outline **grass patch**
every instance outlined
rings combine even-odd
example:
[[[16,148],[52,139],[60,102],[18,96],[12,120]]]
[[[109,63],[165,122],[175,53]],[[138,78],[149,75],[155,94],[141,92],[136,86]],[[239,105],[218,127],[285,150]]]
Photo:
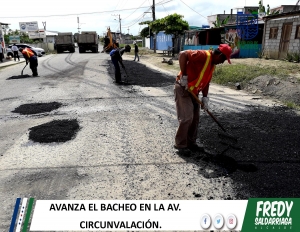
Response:
[[[300,110],[300,105],[298,105],[292,101],[285,101],[284,103],[288,108]]]
[[[212,82],[223,85],[229,85],[230,83],[234,83],[238,82],[243,84],[259,76],[265,75],[269,75],[276,76],[280,78],[284,79],[288,77],[292,70],[289,67],[281,68],[281,66],[276,67],[255,65],[238,64],[234,64],[236,65],[221,65],[217,66],[213,75]]]

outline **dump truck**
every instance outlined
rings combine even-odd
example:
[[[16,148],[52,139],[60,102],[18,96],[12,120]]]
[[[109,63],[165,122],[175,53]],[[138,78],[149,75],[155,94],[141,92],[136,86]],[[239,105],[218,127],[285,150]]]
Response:
[[[57,52],[58,53],[59,53],[66,51],[70,51],[68,52],[73,53],[75,52],[75,48],[74,39],[72,32],[66,32],[64,33],[58,33],[55,40],[55,44]]]
[[[99,42],[97,33],[95,32],[97,31],[82,31],[81,33],[77,35],[77,42],[79,49],[79,53],[83,53],[87,51],[90,51],[94,53],[98,53],[98,46]]]

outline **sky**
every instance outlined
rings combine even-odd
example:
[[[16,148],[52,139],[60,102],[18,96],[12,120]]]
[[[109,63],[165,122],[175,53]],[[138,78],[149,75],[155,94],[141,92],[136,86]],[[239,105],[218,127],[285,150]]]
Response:
[[[258,6],[259,0],[227,0],[223,1],[219,0],[115,0],[111,1],[97,0],[54,0],[50,1],[38,0],[14,0],[13,3],[8,5],[12,6],[1,10],[0,17],[0,22],[9,24],[11,30],[19,29],[19,22],[28,22],[37,21],[40,29],[44,29],[44,23],[46,26],[46,30],[62,32],[95,31],[101,36],[107,31],[107,27],[110,27],[112,32],[119,32],[121,24],[121,32],[127,34],[138,35],[141,30],[148,25],[139,25],[139,22],[148,21],[152,21],[152,10],[151,6],[155,3],[155,13],[156,19],[162,18],[174,13],[181,14],[190,26],[197,26],[208,25],[207,16],[225,13],[230,14],[232,8],[235,14],[238,8],[242,8],[245,6]],[[295,5],[298,0],[261,0],[266,9],[268,3],[271,9],[281,5]]]

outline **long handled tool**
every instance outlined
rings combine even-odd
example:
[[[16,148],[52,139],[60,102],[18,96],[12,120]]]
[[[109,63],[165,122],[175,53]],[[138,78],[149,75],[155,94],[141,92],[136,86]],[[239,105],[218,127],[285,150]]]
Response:
[[[23,76],[23,71],[26,67],[28,65],[27,61],[26,64],[22,70],[21,72],[21,76]]]
[[[228,139],[232,140],[236,143],[237,142],[237,138],[236,138],[229,134],[228,133],[225,129],[216,118],[207,108],[206,110],[205,110],[218,125],[225,133],[226,134],[220,134],[219,132],[219,136],[224,138],[228,138]],[[188,90],[194,98],[198,103],[199,104],[200,104],[203,109],[204,107],[204,105],[196,95],[190,90]],[[231,142],[233,142],[231,141],[229,141]]]
[[[128,78],[128,74],[124,66],[123,68],[126,74],[125,82],[128,83],[128,79],[126,78]]]

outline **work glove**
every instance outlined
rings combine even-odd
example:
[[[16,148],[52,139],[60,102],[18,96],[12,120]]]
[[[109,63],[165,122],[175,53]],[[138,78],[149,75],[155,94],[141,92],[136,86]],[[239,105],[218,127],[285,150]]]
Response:
[[[203,102],[202,108],[205,110],[209,110],[209,98],[207,97],[202,97],[202,104]]]
[[[183,87],[185,87],[185,89],[188,89],[188,76],[186,75],[182,75],[179,81],[180,85]]]

